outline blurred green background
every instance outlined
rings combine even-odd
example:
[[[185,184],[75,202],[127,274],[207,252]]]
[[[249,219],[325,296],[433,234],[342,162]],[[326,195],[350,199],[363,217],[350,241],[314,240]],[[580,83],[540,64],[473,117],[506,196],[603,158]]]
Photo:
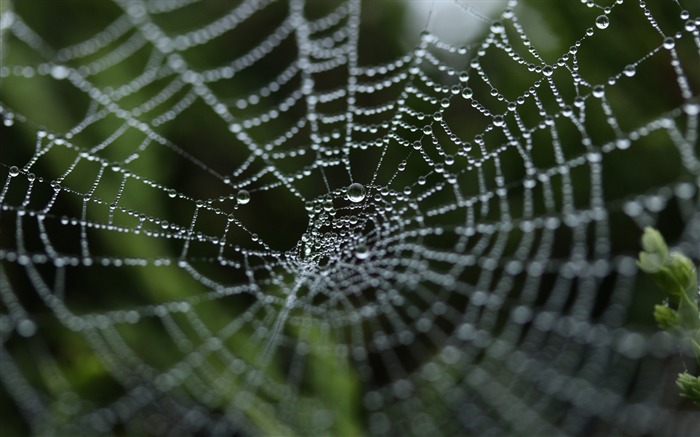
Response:
[[[95,339],[72,331],[46,306],[37,292],[40,277],[55,293],[54,283],[66,283],[60,299],[75,315],[109,313],[111,317],[128,319],[128,309],[163,306],[177,326],[191,326],[192,312],[209,333],[217,333],[242,314],[252,312],[256,319],[225,339],[222,350],[252,366],[265,343],[258,328],[270,325],[281,305],[266,310],[257,297],[245,294],[207,298],[210,289],[177,265],[184,240],[146,233],[203,233],[203,241],[192,241],[187,262],[209,279],[228,285],[247,284],[246,270],[214,263],[228,214],[232,214],[250,233],[234,228],[225,238],[229,247],[260,249],[249,233],[257,234],[271,249],[282,252],[293,249],[309,224],[303,202],[267,175],[245,186],[254,201],[236,207],[237,184],[265,168],[259,159],[239,175],[234,173],[251,154],[201,97],[170,121],[157,117],[193,91],[187,84],[153,109],[143,106],[174,79],[168,73],[119,98],[127,85],[148,72],[146,66],[176,64],[131,30],[91,55],[64,63],[79,72],[110,66],[89,76],[88,82],[127,109],[142,108],[141,121],[162,120],[150,126],[166,142],[159,144],[111,113],[67,138],[72,148],[55,146],[40,156],[36,153],[37,131],[48,130],[42,144],[67,135],[90,114],[99,114],[103,107],[67,79],[57,79],[50,71],[67,48],[109,28],[125,11],[108,1],[0,1],[3,18],[11,12],[42,38],[23,40],[7,28],[2,28],[2,67],[13,71],[0,82],[3,113],[14,113],[14,123],[0,127],[0,178],[7,177],[11,165],[23,170],[8,186],[1,211],[2,284],[37,321],[38,335],[28,338],[3,332],[4,349],[42,400],[55,399],[46,430],[59,428],[79,415],[109,403],[126,392],[110,366],[130,365],[130,357],[115,357]],[[580,40],[576,57],[582,82],[576,90],[571,70],[558,67],[551,78],[567,106],[579,95],[587,96],[585,129],[595,147],[611,144],[621,135],[610,127],[602,104],[589,96],[593,85],[606,84],[606,98],[623,136],[668,113],[680,131],[693,128],[679,109],[687,102],[680,92],[670,50],[658,49],[664,38],[650,24],[637,2],[627,1],[612,10],[609,27],[582,39],[602,10],[575,2],[521,1],[513,12],[544,62],[553,65]],[[243,376],[233,375],[220,354],[208,354],[207,396],[182,383],[160,401],[198,410],[211,423],[233,417],[243,423],[242,433],[309,435],[323,428],[317,412],[324,408],[334,413],[329,435],[355,435],[368,431],[368,414],[362,406],[362,393],[392,381],[376,364],[373,382],[362,381],[351,358],[328,352],[350,340],[336,337],[326,321],[307,318],[307,326],[290,323],[283,336],[312,343],[297,400],[299,405],[279,405],[276,392],[264,389],[235,417],[224,406],[247,382]],[[610,224],[610,256],[637,254],[642,224],[655,224],[672,244],[693,242],[685,225],[690,215],[671,193],[681,184],[691,184],[697,208],[698,175],[689,171],[667,130],[634,139],[628,149],[605,152],[602,166],[603,196]],[[466,71],[478,48],[470,46],[490,32],[488,26],[453,3],[435,2],[362,1],[357,64],[367,66],[390,62],[416,47],[424,28],[441,39],[469,47],[466,55],[450,54],[431,46],[428,51],[454,68]],[[241,98],[265,88],[300,55],[293,34],[253,67],[207,86],[237,119],[246,119],[281,104],[300,83],[299,74],[256,104],[240,105]],[[275,1],[220,37],[180,52],[192,70],[202,72],[239,58],[270,35],[289,15],[289,3]],[[182,333],[191,344],[178,344],[160,319],[142,316],[134,323],[117,323],[109,326],[151,369],[135,368],[142,377],[168,370],[207,342],[200,331]],[[479,56],[488,84],[472,71],[468,84],[477,100],[494,114],[506,114],[506,126],[517,132],[517,119],[491,90],[512,102],[542,77],[492,46]],[[54,194],[49,182],[59,180],[62,188],[44,223],[57,252],[81,258],[81,220],[143,230],[138,234],[91,228],[86,231],[94,264],[58,268],[39,261],[29,269],[7,258],[7,254],[47,252],[36,220],[18,214],[19,210],[40,211]],[[555,95],[539,84],[540,109],[530,98],[515,111],[526,126],[534,126],[552,114],[566,160],[586,154],[579,131],[563,117]],[[150,17],[169,36],[196,31],[232,9],[231,2],[207,1]],[[647,277],[634,277],[634,295],[618,320],[599,322],[654,332],[652,309],[662,296]],[[523,217],[525,166],[513,147],[499,155],[511,213],[516,222]],[[492,123],[465,100],[456,100],[442,115],[457,136],[471,142]],[[570,185],[557,175],[550,180],[557,199],[570,188],[576,208],[591,207],[590,167],[569,168]],[[178,410],[165,407],[107,431],[119,435],[159,434]],[[307,113],[303,100],[265,125],[247,130],[261,145],[275,139]],[[27,435],[31,430],[4,383],[0,389],[1,435]],[[700,56],[689,32],[675,42],[679,61],[694,97],[700,84]],[[539,170],[556,167],[554,140],[544,128],[533,134],[532,161]],[[350,151],[354,179],[367,184],[379,163],[380,148]],[[660,29],[671,34],[682,29],[678,3],[647,2]],[[377,184],[388,183],[408,149],[392,141],[377,174]],[[432,170],[413,155],[390,187],[398,192]],[[357,94],[358,107],[375,107],[397,99],[405,85],[405,81],[377,92]],[[612,273],[599,286],[591,322],[598,322],[621,279]],[[314,75],[316,92],[343,87],[347,80],[347,68]],[[295,188],[308,200],[326,192],[318,172],[295,182]],[[285,386],[289,366],[280,353],[264,374],[267,384]],[[566,260],[571,254],[572,230],[559,227],[550,258]],[[313,163],[316,157],[309,153],[275,163],[282,172],[295,172]],[[322,17],[342,4],[335,1],[308,1],[304,13],[309,18]],[[513,50],[529,62],[537,62],[518,38],[512,22],[504,21]],[[458,175],[463,196],[479,195],[475,170]],[[470,152],[477,158],[508,141],[497,129],[483,134],[486,152]],[[351,182],[339,165],[326,170],[332,189],[343,189]],[[501,2],[461,2],[495,18],[505,7]],[[561,203],[549,211],[537,186],[534,216],[563,215]],[[436,82],[451,86],[460,81],[423,63],[422,70]],[[559,272],[546,272],[536,306],[546,302]],[[422,201],[424,211],[456,199],[444,192]],[[279,149],[309,148],[307,128]],[[502,211],[496,206],[477,215],[477,224],[498,222]],[[99,259],[122,260],[147,258],[146,266],[100,265]],[[342,99],[318,107],[329,114],[346,111],[346,101]],[[491,161],[482,168],[488,189],[494,189],[496,170]],[[407,105],[430,116],[437,104],[408,100]],[[463,222],[445,213],[432,224],[451,228]],[[362,123],[388,123],[391,113],[360,117]],[[454,234],[429,241],[436,247],[454,248]],[[106,168],[88,159],[77,159],[84,150],[113,164]],[[416,367],[432,360],[442,345],[416,357]],[[103,57],[121,44],[129,54],[124,60]],[[354,141],[372,141],[388,130],[380,127],[379,133],[357,133]],[[267,283],[264,292],[282,299],[285,287]],[[680,1],[691,17],[700,16],[700,5]],[[448,154],[458,154],[454,142],[437,134]],[[475,267],[456,279],[470,283],[481,273]],[[167,304],[196,299],[195,311]],[[621,75],[625,66],[639,62],[633,77]],[[516,228],[510,236],[513,248],[524,234]],[[410,143],[421,138],[419,133],[400,131]],[[635,206],[644,210],[635,221],[626,211]],[[233,262],[242,262],[239,252],[224,251]],[[30,172],[38,177],[27,200]],[[514,290],[523,285],[525,273],[514,278]],[[337,123],[321,133],[345,132]],[[328,149],[343,149],[342,135]],[[695,258],[699,249],[681,244]],[[434,173],[428,176],[429,186],[439,180]],[[10,305],[6,299],[0,307],[5,315]],[[414,82],[427,95],[436,92]],[[447,26],[447,17],[455,17],[456,26]],[[700,149],[696,141],[691,147],[697,158]],[[436,264],[429,267],[438,272],[448,270]],[[194,229],[189,229],[196,210],[198,215]],[[659,211],[651,198],[665,203]],[[153,380],[136,383],[151,388]],[[29,171],[23,167],[37,156]],[[508,275],[499,267],[496,277]],[[429,151],[433,159],[445,159]]]

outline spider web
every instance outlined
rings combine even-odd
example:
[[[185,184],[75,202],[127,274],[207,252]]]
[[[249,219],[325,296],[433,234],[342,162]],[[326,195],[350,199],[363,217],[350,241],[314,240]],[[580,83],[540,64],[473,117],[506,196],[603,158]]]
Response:
[[[642,228],[657,225],[678,248],[697,261],[700,254],[698,115],[700,111],[700,10],[690,2],[491,2],[435,2],[419,28],[387,37],[403,6],[388,2],[322,2],[251,0],[237,3],[181,1],[119,1],[52,10],[48,3],[2,1],[2,151],[0,313],[3,428],[11,434],[213,435],[494,434],[690,434],[700,428],[699,415],[679,398],[673,384],[678,371],[692,364],[672,338],[656,329],[651,314],[660,297],[634,264]],[[403,56],[391,47],[391,36],[403,45]]]

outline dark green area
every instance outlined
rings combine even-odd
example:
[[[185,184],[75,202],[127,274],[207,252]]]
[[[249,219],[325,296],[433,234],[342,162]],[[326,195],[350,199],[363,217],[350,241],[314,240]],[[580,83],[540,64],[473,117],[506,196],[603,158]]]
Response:
[[[58,252],[79,256],[83,207],[89,220],[133,229],[143,222],[141,234],[87,229],[93,257],[167,259],[169,266],[74,266],[61,269],[70,285],[62,299],[76,315],[165,304],[212,292],[177,265],[184,240],[147,235],[145,231],[201,233],[204,241],[191,243],[187,263],[213,281],[229,286],[251,282],[244,269],[217,264],[218,248],[211,240],[222,238],[229,213],[251,233],[231,226],[223,256],[234,255],[231,246],[260,250],[249,234],[253,233],[281,254],[294,248],[309,224],[303,202],[282,186],[261,190],[276,180],[270,173],[247,186],[253,202],[236,207],[234,184],[267,169],[258,159],[231,184],[224,182],[251,154],[201,97],[173,120],[152,127],[163,141],[159,143],[110,114],[69,139],[71,148],[55,146],[30,169],[38,178],[26,209],[41,210],[52,197],[50,182],[60,180],[63,188],[44,224]],[[532,129],[551,115],[557,137],[548,126],[534,131],[528,154],[540,174],[564,165],[547,183],[536,182],[531,217],[525,217],[525,161],[514,147],[499,152],[479,169],[466,170],[467,162],[444,132],[435,133],[448,155],[455,155],[456,179],[463,198],[477,198],[482,191],[497,190],[496,178],[503,177],[509,216],[516,227],[531,218],[564,217],[563,192],[569,187],[574,209],[592,207],[591,167],[585,163],[573,167],[568,162],[604,147],[613,148],[619,134],[610,128],[602,101],[591,96],[592,85],[606,85],[606,100],[624,134],[675,110],[675,121],[682,130],[687,122],[669,51],[662,49],[641,62],[634,77],[621,76],[613,86],[606,80],[661,45],[664,38],[650,27],[640,7],[629,0],[610,14],[611,26],[582,41],[577,56],[584,82],[575,88],[570,70],[558,67],[551,79],[569,107],[577,96],[585,98],[585,109],[573,107],[574,113],[584,113],[592,147],[587,149],[576,126],[561,115],[562,109],[543,78],[491,46],[479,58],[489,84],[472,71],[468,84],[477,100],[495,114],[504,114],[505,126],[518,133],[518,122]],[[351,334],[332,329],[327,321],[310,317],[308,326],[289,325],[282,334],[315,345],[304,358],[308,365],[299,417],[288,417],[288,405],[270,409],[271,393],[241,409],[241,420],[264,435],[305,435],[317,429],[312,414],[321,404],[333,418],[332,435],[356,435],[367,431],[368,415],[361,405],[363,391],[387,385],[393,379],[376,356],[366,358],[376,378],[364,386],[351,357],[334,352]],[[35,269],[4,261],[1,268],[22,304],[38,321],[41,337],[3,339],[3,345],[35,389],[59,399],[65,387],[45,385],[42,367],[59,366],[73,392],[94,402],[74,407],[84,413],[123,394],[123,389],[81,334],[75,334],[44,305],[36,292],[41,282],[52,288],[58,269],[40,265]],[[225,339],[222,349],[211,348],[195,329],[182,333],[192,344],[179,346],[160,318],[148,317],[114,326],[125,343],[156,371],[164,371],[198,348],[218,379],[205,381],[212,388],[210,414],[227,414],[218,407],[249,383],[243,376],[231,377],[229,349],[247,365],[253,365],[265,343],[254,327],[271,326],[269,313],[278,314],[295,277],[275,284],[257,256],[249,257],[265,294],[276,298],[274,310],[255,312],[255,321]],[[633,141],[626,149],[605,151],[601,168],[602,189],[610,225],[610,257],[637,254],[642,228],[624,209],[628,202],[683,183],[698,184],[666,129]],[[33,155],[37,131],[44,128],[57,137],[65,136],[87,113],[95,101],[67,81],[40,74],[28,79],[13,75],[0,81],[0,98],[4,112],[16,113],[14,126],[0,128],[0,182],[14,165],[22,169]],[[74,45],[104,29],[124,12],[110,2],[32,0],[11,2],[0,0],[0,11],[12,10],[54,49]],[[553,64],[581,37],[602,11],[570,2],[522,1],[514,13],[546,63]],[[358,48],[360,65],[379,65],[403,55],[406,48],[418,43],[418,29],[406,29],[410,10],[405,2],[367,0],[362,3]],[[299,55],[293,34],[256,65],[233,78],[209,85],[235,117],[246,118],[280,104],[301,83],[298,75],[255,106],[237,107],[238,98],[264,88]],[[180,54],[194,70],[203,71],[233,61],[264,40],[289,14],[287,2],[274,2],[232,31]],[[422,157],[392,140],[386,154],[374,147],[349,152],[354,179],[369,184],[379,160],[383,159],[376,183],[422,191],[416,180],[425,175],[428,187],[445,182]],[[442,115],[457,136],[473,145],[467,156],[479,159],[508,144],[507,137],[467,100],[455,97]],[[96,89],[118,91],[143,72],[148,62],[168,63],[147,43],[126,59],[89,78]],[[198,301],[195,311],[211,334],[219,333],[257,302],[257,296],[235,295]],[[210,1],[153,18],[168,35],[195,31],[231,9],[227,2]],[[640,277],[627,312],[617,323],[652,333],[655,328],[651,309],[662,297],[648,278]],[[18,222],[23,226],[28,252],[45,253],[36,222],[12,210],[0,212],[0,249],[16,250]],[[52,62],[6,30],[2,37],[2,66],[35,66]],[[328,191],[343,189],[351,180],[335,167],[300,179],[294,186],[308,200]],[[303,99],[274,121],[248,131],[261,144],[275,139],[307,112]],[[490,325],[497,337],[526,280],[525,273],[510,274],[499,264],[487,287],[512,278],[514,291]],[[567,302],[552,302],[551,293],[560,272],[545,271],[533,300],[534,307],[567,313],[579,295],[574,291]],[[4,385],[0,389],[1,435],[24,435],[29,429]],[[661,212],[647,210],[672,245],[683,237],[683,215],[674,199]],[[315,162],[308,126],[280,149],[305,148],[306,154],[275,164],[289,175]],[[694,94],[700,89],[700,61],[687,33],[677,43],[681,64]],[[615,273],[592,279],[599,289],[588,318],[603,321],[614,290],[621,278]],[[294,345],[284,345],[263,376],[284,386],[291,361],[301,359]],[[475,222],[497,225],[507,218],[500,203],[497,198],[474,203]],[[171,80],[160,78],[117,102],[125,108],[136,108],[155,97]],[[647,1],[661,29],[679,29],[676,3]],[[373,107],[399,98],[405,81],[375,93],[357,93],[357,106]],[[559,227],[549,257],[567,260],[576,237],[569,227]],[[468,307],[467,299],[430,282],[424,289],[460,312]],[[315,76],[318,91],[343,87],[349,77],[345,68]],[[464,209],[431,217],[426,225],[443,226],[450,231],[465,224]],[[395,351],[413,371],[432,359],[442,345],[432,345],[418,358],[399,347]],[[27,193],[26,170],[7,191],[4,204],[19,206]],[[528,97],[515,114],[491,92],[493,87],[511,101],[535,85],[540,102]],[[399,128],[401,137],[420,142],[431,160],[444,161],[427,136]],[[418,127],[430,124],[435,105],[409,98],[408,106],[427,113],[427,119],[403,118]],[[514,25],[506,20],[504,30],[526,62],[542,65],[518,40]],[[446,189],[422,203],[426,210],[456,202],[454,189]],[[335,1],[311,1],[304,12],[310,17],[321,17],[340,4]],[[512,259],[526,232],[518,229],[508,232],[503,259]],[[462,252],[487,253],[498,235],[472,239]],[[131,30],[105,49],[67,66],[88,65],[135,34]],[[118,435],[145,435],[153,432],[145,421],[112,430]],[[454,235],[425,237],[426,247],[455,249]],[[458,79],[423,64],[423,71],[437,83],[456,86]],[[479,264],[459,270],[456,279],[471,285],[481,276]],[[186,86],[147,115],[159,114],[192,91]],[[117,170],[78,157],[86,150],[118,166]],[[444,275],[453,274],[449,263],[435,262],[424,267]],[[168,394],[187,405],[199,403],[182,389]],[[381,127],[378,133],[355,133],[354,141],[372,141],[387,131]],[[318,104],[319,111],[334,113],[346,110],[339,103]],[[590,259],[596,248],[592,223],[585,244]],[[357,123],[380,124],[390,119],[383,115],[365,117]],[[342,133],[334,148],[343,149],[344,124],[322,131]],[[477,49],[471,47],[458,64],[466,70]],[[416,391],[433,407],[430,384]],[[457,327],[438,317],[435,324],[450,334]],[[538,228],[529,260],[547,233]],[[169,309],[172,318],[187,326],[185,313]],[[432,47],[428,51],[453,63],[455,57]],[[408,80],[426,94],[436,93],[412,78]],[[55,412],[56,423],[69,419],[65,411]],[[75,169],[64,180],[60,177],[78,159]],[[687,4],[693,17],[700,13],[698,5]],[[97,152],[92,148],[109,139],[110,145]],[[113,141],[109,137],[123,127],[127,131]],[[104,173],[94,193],[92,185],[100,171]],[[148,180],[150,184],[125,176],[127,172]],[[213,210],[197,207],[195,200],[206,202]],[[432,303],[411,302],[422,311]],[[394,175],[403,159],[407,170]],[[475,136],[482,135],[486,145],[480,148]],[[289,317],[309,317],[295,309]],[[139,158],[126,162],[138,148]],[[439,22],[430,29],[440,36]]]

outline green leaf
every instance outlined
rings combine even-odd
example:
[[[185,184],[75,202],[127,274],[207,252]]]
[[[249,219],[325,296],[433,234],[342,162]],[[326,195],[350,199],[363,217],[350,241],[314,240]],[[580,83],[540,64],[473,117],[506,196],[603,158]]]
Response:
[[[667,305],[655,305],[654,316],[660,327],[674,334],[694,353],[700,365],[700,310],[698,306],[698,283],[697,270],[691,259],[680,253],[669,253],[667,245],[660,233],[652,228],[646,228],[642,238],[642,244],[644,251],[639,254],[638,266],[643,271],[652,274],[657,284],[677,308],[672,308]],[[691,399],[696,405],[700,406],[700,378],[692,376],[686,372],[679,376],[677,383],[682,396]]]
[[[678,326],[678,316],[676,311],[665,305],[655,305],[654,316],[660,328],[667,330],[671,329]]]
[[[640,252],[639,257],[637,264],[641,270],[647,273],[656,273],[660,271],[662,267],[663,263],[663,259],[657,254],[652,253]]]
[[[663,237],[659,231],[650,227],[646,227],[642,239],[642,246],[645,251],[658,257],[661,263],[665,263],[669,256],[668,247]]]
[[[693,376],[686,372],[680,374],[676,382],[677,386],[678,386],[681,393],[681,396],[690,399],[695,405],[700,406],[700,377]]]

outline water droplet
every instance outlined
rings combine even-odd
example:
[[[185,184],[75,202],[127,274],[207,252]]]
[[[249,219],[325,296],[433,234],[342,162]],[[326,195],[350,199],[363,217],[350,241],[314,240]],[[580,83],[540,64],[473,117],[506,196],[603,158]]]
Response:
[[[624,139],[620,139],[616,140],[616,145],[619,149],[624,150],[629,148],[631,144],[630,140],[626,139],[622,138]]]
[[[698,115],[700,112],[700,104],[699,104],[688,103],[683,106],[683,110],[689,115]]]
[[[370,253],[369,249],[366,245],[362,244],[357,246],[355,252],[355,256],[359,259],[366,259],[369,257]]]
[[[175,198],[177,194],[176,190],[172,189],[168,190],[168,196],[171,198]]]
[[[328,197],[323,202],[323,210],[327,212],[329,212],[333,210],[333,203],[332,198]]]
[[[547,77],[549,77],[553,75],[554,69],[550,66],[546,66],[542,69],[542,73]]]
[[[239,190],[236,196],[237,203],[241,205],[244,205],[250,202],[250,193],[246,190],[242,189],[240,190]]]
[[[15,177],[19,175],[20,171],[18,167],[16,166],[12,166],[11,168],[10,166],[9,173],[10,177]]]
[[[697,26],[694,20],[689,20],[685,23],[685,27],[686,31],[691,32],[695,31]]]
[[[672,37],[668,37],[664,39],[663,43],[663,47],[668,50],[673,49],[675,46],[675,39]]]
[[[596,26],[600,29],[606,29],[609,25],[609,20],[607,16],[605,15],[601,15],[596,18],[595,22]]]
[[[493,119],[493,124],[498,127],[504,126],[505,122],[504,117],[501,115],[496,115]]]
[[[503,24],[499,22],[495,22],[490,26],[490,30],[495,33],[503,33],[505,29],[504,28]]]
[[[603,98],[603,97],[605,94],[605,88],[602,86],[604,85],[597,85],[593,87],[592,93],[594,97],[599,98]]]
[[[359,203],[365,199],[366,193],[364,186],[358,183],[353,183],[347,188],[346,192],[349,200],[355,203]]]
[[[636,73],[636,69],[634,65],[632,64],[630,64],[625,67],[623,71],[624,75],[628,77],[633,77]]]
[[[468,99],[472,98],[473,94],[473,92],[471,88],[467,87],[463,89],[462,93],[462,97],[466,99]]]
[[[331,262],[329,257],[325,256],[323,256],[318,260],[317,265],[320,270],[324,271],[329,269],[330,268],[330,264]]]
[[[56,65],[51,68],[51,76],[55,79],[59,80],[64,79],[69,75],[69,70],[64,66],[60,65]]]
[[[36,333],[37,329],[36,324],[32,321],[28,319],[22,319],[17,325],[17,330],[18,334],[24,337],[31,337]]]
[[[594,163],[598,163],[602,161],[602,157],[601,153],[596,151],[597,152],[591,152],[587,153],[586,157],[589,162]]]

